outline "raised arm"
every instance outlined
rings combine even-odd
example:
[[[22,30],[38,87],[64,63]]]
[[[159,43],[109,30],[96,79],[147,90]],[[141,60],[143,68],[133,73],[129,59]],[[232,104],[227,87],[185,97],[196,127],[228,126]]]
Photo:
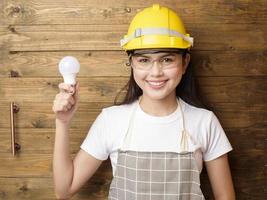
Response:
[[[100,165],[101,165],[102,161],[95,158],[91,156],[83,150],[80,150],[73,160],[71,159],[69,143],[69,125],[72,118],[78,106],[78,93],[79,87],[78,83],[75,88],[72,87],[63,83],[59,84],[60,93],[56,95],[53,106],[53,110],[56,115],[56,131],[54,148],[53,159],[53,176],[54,180],[55,192],[57,199],[67,199],[74,195],[95,172]]]

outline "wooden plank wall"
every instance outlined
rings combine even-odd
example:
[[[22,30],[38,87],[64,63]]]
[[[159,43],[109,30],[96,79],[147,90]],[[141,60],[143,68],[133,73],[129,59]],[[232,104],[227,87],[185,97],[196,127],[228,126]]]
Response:
[[[145,7],[152,5],[152,0],[141,1],[111,0],[96,1],[90,0],[0,0],[0,114],[0,199],[54,199],[52,176],[52,154],[54,135],[54,115],[51,110],[52,101],[58,90],[57,86],[62,80],[57,69],[58,61],[65,55],[74,55],[81,61],[81,71],[78,78],[81,85],[81,103],[71,126],[71,150],[74,156],[92,123],[102,107],[111,105],[116,94],[125,83],[130,72],[124,65],[127,59],[125,53],[119,48],[119,40],[126,31],[130,21],[135,14]],[[195,39],[195,45],[192,51],[192,61],[201,93],[206,103],[210,105],[220,120],[234,148],[229,157],[238,200],[261,200],[267,197],[267,180],[266,176],[267,160],[267,113],[267,66],[267,0],[208,0],[204,1],[192,0],[161,0],[161,4],[172,8],[180,14],[188,30]],[[73,199],[106,199],[111,178],[111,167],[108,159],[101,167],[89,182]],[[10,135],[9,104],[13,100],[20,106],[20,111],[15,116],[17,134],[16,138],[21,147],[19,154],[14,158],[10,155]],[[206,172],[204,171],[201,178],[203,191],[207,199],[213,199]]]

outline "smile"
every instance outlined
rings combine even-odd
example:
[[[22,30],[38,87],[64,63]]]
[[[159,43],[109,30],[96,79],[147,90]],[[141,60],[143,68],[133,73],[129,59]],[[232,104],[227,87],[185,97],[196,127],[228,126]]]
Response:
[[[148,84],[153,88],[160,88],[164,86],[167,81],[147,81]]]

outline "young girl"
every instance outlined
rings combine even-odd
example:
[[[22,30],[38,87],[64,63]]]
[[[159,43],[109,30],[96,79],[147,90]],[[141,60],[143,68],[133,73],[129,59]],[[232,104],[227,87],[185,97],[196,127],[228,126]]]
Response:
[[[192,71],[188,68],[190,59],[189,50],[193,44],[193,39],[187,34],[180,18],[170,9],[158,5],[154,5],[138,13],[132,21],[127,34],[121,41],[121,45],[128,55],[131,68],[131,73],[129,81],[126,87],[127,93],[122,103],[103,109],[95,121],[74,160],[70,159],[68,128],[71,120],[77,108],[79,84],[73,87],[63,83],[59,84],[60,92],[54,100],[53,110],[56,114],[56,130],[53,166],[55,189],[57,198],[69,198],[76,193],[95,172],[102,162],[110,156],[112,167],[113,177],[110,187],[108,199],[120,200],[141,199],[161,200],[165,199],[196,200],[205,199],[200,188],[200,175],[204,161],[216,200],[235,200],[233,185],[229,168],[227,154],[232,148],[218,120],[212,111],[202,108],[195,95],[191,79]]]

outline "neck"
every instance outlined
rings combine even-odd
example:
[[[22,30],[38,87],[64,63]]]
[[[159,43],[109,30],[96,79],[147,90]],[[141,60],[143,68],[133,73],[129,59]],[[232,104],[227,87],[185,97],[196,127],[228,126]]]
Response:
[[[177,108],[178,104],[177,105],[177,100],[175,95],[171,97],[165,99],[155,100],[147,98],[144,95],[140,97],[140,99],[139,104],[143,111],[147,113],[148,114],[155,116],[166,116],[174,112]]]

